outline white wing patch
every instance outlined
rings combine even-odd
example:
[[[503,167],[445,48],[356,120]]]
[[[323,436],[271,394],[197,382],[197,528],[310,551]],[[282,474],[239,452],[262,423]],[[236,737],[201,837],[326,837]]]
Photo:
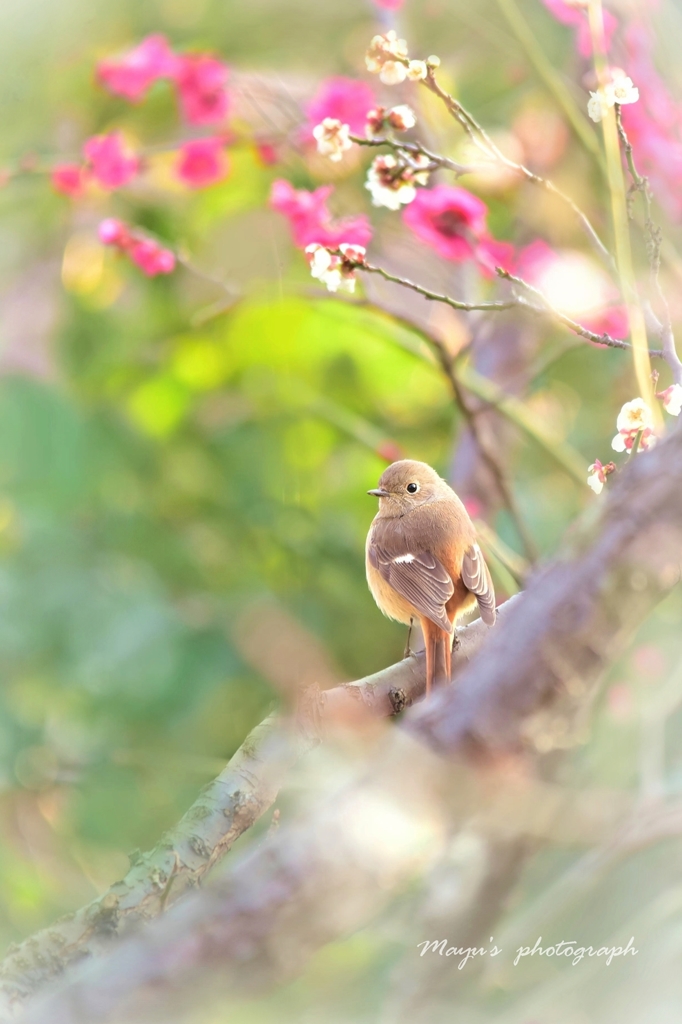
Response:
[[[410,563],[415,560],[415,556],[411,553],[407,553],[407,554],[399,556],[392,560],[396,563]]]

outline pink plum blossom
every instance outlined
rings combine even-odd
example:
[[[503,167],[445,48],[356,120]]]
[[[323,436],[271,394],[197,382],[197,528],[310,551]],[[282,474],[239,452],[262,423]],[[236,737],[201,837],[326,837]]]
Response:
[[[174,77],[177,88],[182,115],[189,124],[198,125],[208,125],[224,122],[230,108],[230,98],[227,89],[229,70],[224,63],[207,54],[182,55],[177,59]]]
[[[56,192],[74,199],[82,196],[84,192],[87,181],[87,176],[85,171],[80,165],[74,164],[62,164],[54,167],[51,173],[51,182],[53,187]]]
[[[220,137],[215,136],[193,140],[184,144],[179,150],[176,168],[176,173],[179,179],[190,188],[195,189],[205,188],[226,178],[229,168],[228,160],[224,150],[224,140]]]
[[[368,219],[363,215],[334,221],[327,207],[327,201],[334,190],[332,186],[323,186],[313,191],[297,190],[286,180],[280,179],[273,182],[270,198],[270,206],[288,219],[294,243],[298,247],[304,249],[314,242],[326,247],[335,248],[342,242],[366,247],[372,235],[372,229]]]
[[[635,709],[635,703],[632,691],[624,682],[612,685],[607,692],[606,699],[609,716],[616,721],[626,721],[632,717]]]
[[[149,277],[170,273],[175,269],[176,261],[174,253],[153,240],[144,238],[135,240],[128,250],[130,259]]]
[[[487,274],[493,274],[496,264],[508,269],[513,259],[513,247],[507,243],[496,241],[489,235],[486,222],[487,208],[482,200],[465,189],[458,186],[440,184],[431,189],[418,192],[414,200],[403,212],[403,221],[417,237],[430,246],[443,258],[457,262],[476,259]]]
[[[672,416],[679,416],[682,411],[682,386],[678,383],[674,383],[662,392],[656,393],[656,397],[662,400],[664,409]]]
[[[640,101],[622,109],[622,118],[625,129],[634,148],[638,170],[648,177],[653,192],[668,214],[677,220],[682,217],[682,107],[673,98],[654,65],[651,54],[653,46],[650,33],[642,23],[632,22],[624,33],[628,70],[638,84]]]
[[[400,9],[405,1],[403,0],[374,0],[374,2],[377,6],[386,10],[394,11]]]
[[[663,652],[654,644],[642,644],[633,651],[631,660],[634,670],[643,677],[646,682],[653,682],[665,673],[668,667],[668,660]]]
[[[305,108],[310,134],[313,127],[321,123],[327,118],[331,118],[349,126],[351,134],[363,135],[367,113],[376,106],[376,98],[370,86],[363,82],[340,76],[335,76],[325,80]]]
[[[273,166],[279,162],[279,157],[277,149],[273,143],[265,141],[256,142],[256,149],[259,160],[265,166]]]
[[[84,155],[90,166],[92,176],[101,187],[110,190],[114,190],[124,186],[135,177],[139,169],[139,162],[136,156],[132,154],[127,150],[120,132],[114,132],[105,135],[94,136],[87,140],[83,148]]]
[[[163,35],[158,34],[147,37],[136,46],[119,56],[108,58],[100,62],[97,67],[97,78],[109,92],[120,96],[135,104],[143,99],[153,83],[164,77],[171,78],[175,72],[176,58]]]
[[[149,277],[172,273],[176,265],[175,254],[155,240],[143,235],[120,220],[113,218],[108,218],[100,223],[98,234],[102,244],[116,248],[128,255],[129,259],[139,267]]]
[[[581,57],[589,58],[592,53],[592,44],[588,20],[587,4],[581,0],[542,0],[545,6],[560,23],[573,27],[576,31],[576,46]],[[613,35],[618,27],[618,20],[607,10],[603,9],[604,41],[606,51],[610,48]]]
[[[102,244],[109,246],[115,246],[123,248],[129,243],[131,237],[129,227],[123,222],[114,218],[108,218],[100,223],[98,231],[99,238]]]
[[[387,440],[379,443],[376,450],[378,456],[388,463],[398,461],[406,457],[404,450],[398,443],[393,440]]]
[[[607,476],[614,472],[616,468],[614,463],[610,462],[604,465],[599,459],[595,459],[595,461],[588,469],[588,475],[587,482],[589,487],[597,494],[602,492]]]

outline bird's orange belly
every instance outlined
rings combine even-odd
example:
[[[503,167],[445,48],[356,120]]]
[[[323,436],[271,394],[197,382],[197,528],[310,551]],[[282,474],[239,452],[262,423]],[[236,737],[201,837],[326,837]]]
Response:
[[[410,603],[388,584],[378,571],[367,560],[366,569],[369,588],[380,610],[388,617],[408,625],[413,617],[417,617],[418,613]]]

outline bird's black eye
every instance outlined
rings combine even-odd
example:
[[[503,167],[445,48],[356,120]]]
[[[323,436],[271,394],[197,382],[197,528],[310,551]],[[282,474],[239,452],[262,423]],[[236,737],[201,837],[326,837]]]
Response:
[[[414,482],[410,482],[412,483],[408,483],[406,488],[409,493],[413,494],[417,492],[419,488],[418,484]]]

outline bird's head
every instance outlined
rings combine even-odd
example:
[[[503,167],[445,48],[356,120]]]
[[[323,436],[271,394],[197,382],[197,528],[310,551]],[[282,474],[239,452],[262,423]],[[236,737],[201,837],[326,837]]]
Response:
[[[392,463],[382,474],[377,488],[368,491],[369,495],[380,498],[380,513],[389,516],[401,516],[413,508],[439,499],[450,493],[450,489],[445,481],[426,463],[412,460],[403,460]]]

